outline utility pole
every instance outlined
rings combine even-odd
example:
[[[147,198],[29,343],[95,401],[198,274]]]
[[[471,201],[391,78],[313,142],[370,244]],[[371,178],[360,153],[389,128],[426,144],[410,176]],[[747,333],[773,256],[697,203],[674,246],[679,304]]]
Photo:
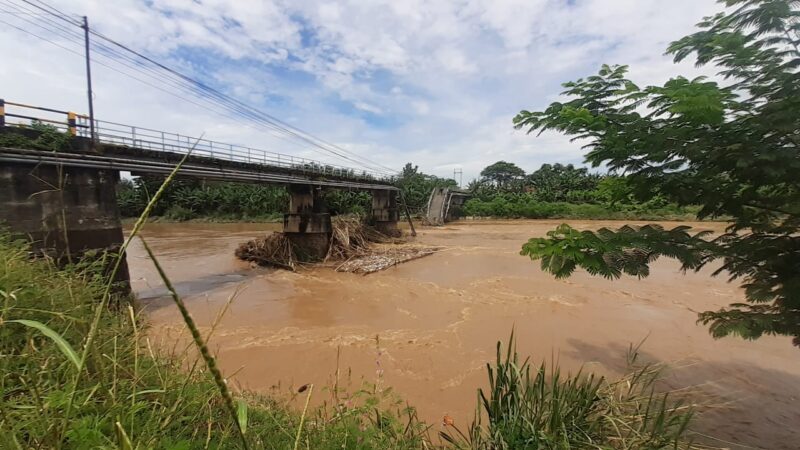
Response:
[[[462,184],[463,170],[459,168],[460,169],[454,169],[454,179],[456,179],[456,175],[458,175],[458,186],[462,188]]]
[[[85,52],[86,70],[88,93],[89,122],[90,134],[90,139],[92,147],[94,147],[95,137],[95,125],[93,103],[93,95],[91,71],[90,58],[90,34],[89,32],[88,17],[83,15],[83,23],[82,28],[84,29],[85,45]]]

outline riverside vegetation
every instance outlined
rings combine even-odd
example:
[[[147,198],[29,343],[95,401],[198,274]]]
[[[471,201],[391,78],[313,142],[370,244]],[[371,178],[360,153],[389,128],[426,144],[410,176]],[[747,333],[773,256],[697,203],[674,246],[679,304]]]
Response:
[[[624,177],[588,173],[586,168],[576,168],[571,165],[547,164],[529,175],[512,163],[500,161],[484,169],[481,178],[470,183],[467,189],[473,196],[463,207],[462,215],[480,217],[545,219],[550,218],[664,220],[682,220],[693,218],[697,211],[696,207],[676,205],[659,196],[640,203],[634,195],[633,190]],[[285,188],[279,186],[230,183],[208,183],[196,180],[179,180],[173,184],[154,208],[154,215],[173,221],[196,220],[229,221],[279,221],[288,207],[288,195]],[[400,188],[412,214],[417,216],[424,215],[430,193],[436,187],[458,188],[455,181],[422,173],[417,166],[407,163],[393,183]],[[117,190],[118,203],[122,217],[136,217],[146,205],[151,193],[159,186],[164,178],[145,176],[130,180],[121,180]],[[367,215],[371,208],[371,196],[366,192],[339,190],[325,191],[324,200],[333,214]]]
[[[663,448],[684,447],[692,408],[653,392],[659,367],[635,364],[630,375],[612,382],[582,373],[564,376],[556,368],[532,367],[528,360],[520,361],[512,342],[505,350],[498,344],[497,360],[488,366],[489,389],[480,391],[477,420],[470,426],[459,426],[446,418],[441,434],[415,417],[414,409],[397,401],[390,390],[368,384],[350,394],[335,386],[324,389],[305,387],[297,394],[303,402],[314,395],[328,399],[323,406],[296,411],[280,400],[248,392],[222,392],[208,360],[196,357],[199,348],[205,348],[214,328],[183,347],[164,354],[147,340],[146,320],[125,298],[109,307],[102,306],[107,284],[101,273],[102,258],[59,269],[47,259],[31,261],[26,244],[0,234],[0,293],[3,303],[0,348],[0,387],[0,440],[3,448],[162,448],[169,449],[224,448],[316,449],[433,448]],[[85,348],[96,312],[100,314],[90,348]],[[232,395],[233,411],[226,406],[227,397]]]
[[[496,363],[487,365],[490,389],[478,391],[479,404],[474,423],[466,429],[445,418],[442,431],[438,435],[417,419],[413,408],[390,402],[392,392],[376,383],[348,395],[335,386],[329,389],[330,401],[309,410],[314,385],[302,387],[297,394],[305,397],[305,407],[299,412],[274,399],[247,392],[232,393],[207,346],[215,327],[203,335],[143,238],[142,242],[180,313],[192,338],[186,346],[169,353],[161,352],[146,339],[146,322],[137,312],[135,299],[113,296],[112,282],[122,259],[110,254],[92,255],[77,264],[58,269],[49,258],[32,259],[26,244],[0,232],[0,292],[3,304],[0,319],[0,387],[0,442],[7,448],[170,448],[372,449],[377,448],[687,448],[686,439],[692,408],[655,391],[659,368],[648,365],[633,367],[631,375],[612,382],[579,373],[563,377],[558,370],[532,369],[528,359],[520,362],[511,341],[504,353],[499,344]],[[179,169],[180,164],[154,193],[120,249],[122,253],[145,225],[154,207]]]

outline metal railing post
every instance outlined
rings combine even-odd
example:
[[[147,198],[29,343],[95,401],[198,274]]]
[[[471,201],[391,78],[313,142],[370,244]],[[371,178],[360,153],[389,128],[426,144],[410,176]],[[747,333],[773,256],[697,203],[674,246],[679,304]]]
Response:
[[[132,146],[136,147],[136,127],[131,127]]]
[[[76,113],[72,112],[68,112],[67,115],[68,120],[67,121],[69,134],[73,137],[77,135],[77,126],[76,117],[77,117]]]
[[[0,99],[0,127],[4,127],[5,125],[5,103],[4,99]]]
[[[212,158],[214,157],[213,146],[213,141],[209,141],[209,147],[210,157]]]

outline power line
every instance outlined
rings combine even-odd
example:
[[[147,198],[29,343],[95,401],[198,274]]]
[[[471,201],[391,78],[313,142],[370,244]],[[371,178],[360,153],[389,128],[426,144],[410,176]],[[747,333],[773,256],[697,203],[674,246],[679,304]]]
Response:
[[[231,111],[238,115],[257,122],[273,130],[288,134],[335,156],[382,172],[395,173],[395,170],[330,143],[285,123],[275,117],[256,109],[201,82],[183,74],[96,31],[90,30],[93,35],[126,52],[131,54],[168,73],[172,79],[173,85],[177,82],[184,88],[188,88],[197,95],[215,100]],[[76,21],[71,19],[64,13],[40,1],[41,6],[28,0],[22,0],[26,3],[54,17],[76,26],[81,25]],[[132,67],[128,64],[123,64],[140,72],[140,68],[153,69],[133,58],[102,44],[100,46],[109,58],[117,57],[134,63],[139,68]],[[61,26],[56,26],[68,34],[73,34]],[[48,19],[48,24],[57,25]],[[144,83],[150,86],[155,87],[150,83]],[[137,77],[131,77],[141,82]]]
[[[215,105],[207,100],[204,100],[208,103],[205,105],[179,95],[160,86],[148,82],[129,73],[123,71],[104,62],[95,60],[96,63],[118,73],[131,78],[170,95],[172,95],[184,101],[202,108],[208,108],[208,104]],[[38,34],[9,23],[1,19],[0,22],[11,27],[40,39],[69,52],[74,54],[82,59],[84,54],[64,46],[50,39],[48,39]],[[289,143],[297,144],[296,142],[288,141]],[[277,137],[284,139],[283,137],[278,135]]]
[[[137,60],[121,53],[103,44],[92,40],[92,47],[96,50],[98,55],[107,59],[111,64],[116,63],[150,77],[163,84],[165,76],[151,67],[142,64]],[[144,80],[128,72],[123,71],[107,63],[95,61],[100,65],[149,86],[194,105],[206,109],[216,111],[217,103],[213,102],[205,97],[200,97],[200,101],[206,103],[203,104],[190,100],[160,86]],[[28,23],[46,31],[54,33],[60,37],[79,45],[83,45],[80,34],[50,20],[45,20],[56,27],[58,31],[33,21],[22,19]],[[269,133],[273,136],[294,145],[300,145],[300,143],[280,134]],[[170,77],[171,86],[180,89],[187,87]],[[114,56],[122,56],[125,61],[115,60]],[[28,33],[37,37],[41,37],[32,33]],[[256,116],[250,118],[257,120]],[[19,29],[25,33],[26,30]],[[146,69],[146,72],[140,69]],[[273,131],[282,131],[277,129]]]
[[[305,136],[299,135],[293,130],[287,130],[287,127],[278,125],[265,120],[257,115],[253,114],[253,111],[260,113],[260,111],[253,109],[246,105],[244,105],[247,109],[242,108],[243,104],[230,104],[231,98],[217,91],[212,91],[213,97],[218,102],[225,102],[228,109],[239,115],[260,123],[274,130],[296,136],[313,145],[321,148],[321,149],[355,163],[360,164],[365,164],[361,161],[358,161],[324,147],[310,139],[319,139],[309,135]],[[123,64],[141,73],[140,67],[153,71],[153,69],[132,58],[106,46],[101,44],[102,49],[101,52],[109,53],[108,57],[121,57],[134,63],[138,67],[133,67],[128,64]],[[125,48],[130,52],[145,59],[154,64],[171,71],[170,75],[176,75],[180,77],[178,81],[199,83],[186,76],[168,68],[162,64],[159,63],[126,47]],[[66,18],[61,16],[56,12],[48,11],[39,6],[27,1],[25,2],[41,10],[46,11],[51,15],[55,17],[70,23],[76,23]],[[149,86],[154,87],[162,91],[175,95],[174,93],[165,90],[144,81],[139,78],[113,68],[111,69],[128,76]],[[203,91],[208,87],[200,83],[201,92],[196,91],[198,86],[188,85],[189,91],[193,91],[197,94],[209,98]],[[62,26],[56,25],[63,33],[58,34],[66,34],[68,39],[74,40],[77,36]],[[113,41],[108,38],[97,33],[93,33],[104,39],[108,40],[116,45],[124,47],[120,44]],[[393,173],[393,169],[381,166]],[[41,25],[28,21],[40,27],[47,29]],[[51,25],[55,25],[52,20],[47,20]],[[178,96],[177,97],[185,101],[188,99]],[[163,75],[159,74],[159,83]],[[189,103],[197,105],[196,102],[189,101]],[[282,138],[280,135],[273,135],[277,137]],[[376,168],[366,165],[374,170]],[[188,88],[184,85],[179,87]],[[219,103],[214,103],[215,107]],[[51,28],[47,31],[53,31]],[[108,65],[102,64],[106,66],[110,68]],[[342,151],[347,152],[343,148]],[[377,170],[380,172],[384,170]]]
[[[283,122],[275,117],[251,107],[220,92],[219,91],[170,68],[134,50],[99,33],[93,31],[92,34],[105,40],[141,58],[174,75],[199,87],[202,91],[210,93],[214,97],[223,101],[232,103],[236,106],[257,115],[266,117],[268,121],[295,136],[311,144],[319,147],[318,142],[344,152],[353,154],[346,150],[315,137],[305,132]],[[372,163],[391,171],[394,170],[356,155],[356,157]],[[349,157],[339,154],[335,151],[326,148],[326,150],[344,158],[352,161]]]

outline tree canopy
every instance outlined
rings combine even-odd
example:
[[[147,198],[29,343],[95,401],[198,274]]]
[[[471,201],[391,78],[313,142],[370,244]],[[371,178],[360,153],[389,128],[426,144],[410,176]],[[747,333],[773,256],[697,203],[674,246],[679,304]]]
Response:
[[[527,176],[526,180],[527,184],[533,187],[540,198],[546,201],[566,201],[570,192],[581,191],[590,191],[595,189],[600,178],[599,176],[588,173],[588,169],[584,168],[576,168],[571,164],[565,165],[558,163],[554,164],[544,164],[537,170]]]
[[[499,161],[483,169],[480,174],[484,181],[491,183],[500,189],[505,188],[512,184],[514,181],[522,179],[525,175],[525,171],[513,163],[504,161]]]
[[[439,187],[457,187],[456,181],[452,179],[441,178],[433,175],[425,174],[419,171],[419,167],[409,162],[404,167],[400,175],[395,182],[395,185],[402,190],[408,206],[413,212],[421,212],[427,205],[427,203],[433,189]]]
[[[541,260],[542,267],[560,277],[568,276],[578,267],[612,279],[623,275],[648,276],[650,263],[661,256],[679,259],[684,270],[698,270],[717,260],[722,262],[715,274],[726,273],[745,288],[746,303],[735,303],[724,309],[700,313],[699,321],[710,326],[713,337],[733,334],[752,339],[765,334],[790,335],[800,347],[800,139],[800,0],[723,0],[726,10],[697,24],[701,30],[670,44],[668,51],[677,62],[693,56],[698,64],[719,66],[719,82],[703,78],[673,78],[661,86],[640,87],[626,77],[627,66],[603,66],[597,75],[564,84],[570,101],[552,104],[543,111],[521,111],[514,119],[515,127],[529,132],[555,130],[588,141],[586,161],[624,175],[634,195],[643,200],[659,196],[681,205],[700,205],[699,218],[730,218],[730,225],[722,236],[694,233],[686,226],[667,230],[657,226],[581,232],[564,225],[540,239],[532,239],[523,246],[522,254]]]

